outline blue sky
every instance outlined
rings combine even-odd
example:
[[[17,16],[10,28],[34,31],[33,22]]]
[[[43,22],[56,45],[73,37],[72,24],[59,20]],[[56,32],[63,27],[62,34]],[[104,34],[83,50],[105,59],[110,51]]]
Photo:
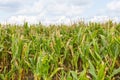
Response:
[[[53,23],[68,23],[72,21],[76,21],[83,18],[87,21],[101,21],[108,20],[109,18],[114,20],[115,21],[120,21],[119,19],[120,17],[120,0],[4,0],[0,0],[0,22],[3,23],[24,23],[22,22],[26,21],[30,23],[38,23],[39,21],[46,24]]]

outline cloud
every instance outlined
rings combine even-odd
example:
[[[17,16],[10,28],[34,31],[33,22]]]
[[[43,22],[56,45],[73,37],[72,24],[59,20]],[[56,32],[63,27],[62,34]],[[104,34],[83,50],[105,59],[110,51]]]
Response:
[[[0,0],[0,4],[11,4],[12,2],[15,6],[16,4],[13,3],[15,3],[19,4],[17,5],[21,4],[25,4],[28,3],[26,4],[33,2],[32,0],[22,0],[24,1],[18,0],[3,0],[5,1],[1,0]],[[33,0],[35,1],[37,0]]]
[[[36,17],[34,16],[11,16],[7,21],[7,23],[14,24],[24,24],[22,23],[27,22],[31,24],[35,24],[39,22],[38,21]]]
[[[52,18],[53,17],[46,17],[48,18],[43,17],[41,18],[38,16],[28,16],[22,15],[24,16],[13,16],[9,17],[7,21],[5,22],[1,22],[3,23],[16,24],[23,24],[24,22],[28,22],[30,24],[36,24],[40,22],[47,25],[48,24],[61,24],[62,23],[66,24],[70,24],[72,20],[72,22],[73,22],[78,20],[79,18],[80,17],[75,17],[69,18],[65,16],[56,16]]]
[[[120,1],[118,0],[114,0],[112,1],[107,4],[107,9],[112,12],[116,12],[114,13],[120,12]]]
[[[67,13],[68,15],[68,13],[74,15],[74,13],[77,14],[81,14],[85,9],[86,8],[87,8],[89,4],[90,4],[92,0],[49,0],[43,1],[45,0],[38,0],[40,1],[36,1],[31,5],[25,6],[24,9],[19,10],[17,13],[18,14],[38,14],[44,12],[48,13],[52,15],[53,14],[54,15],[58,15],[62,14],[62,15]]]
[[[92,0],[55,0],[58,2],[62,4],[72,5],[83,6],[90,4]]]
[[[1,0],[0,1],[0,9],[5,12],[13,12],[17,11],[21,8],[23,8],[23,6],[31,3],[31,0],[23,0],[25,1],[17,0],[3,0],[5,1]]]
[[[102,16],[95,16],[89,19],[88,20],[88,21],[95,22],[106,22],[110,20],[112,20],[114,22],[119,22],[119,18],[118,17],[114,17]]]
[[[5,2],[1,0],[0,0],[1,4],[0,2],[0,9],[4,11],[7,11],[13,13],[12,15],[8,17],[7,22],[20,23],[24,22],[24,20],[28,21],[28,22],[32,23],[36,22],[41,21],[45,23],[51,23],[49,22],[53,23],[66,22],[64,21],[69,22],[71,21],[69,20],[75,20],[76,18],[76,16],[78,16],[82,15],[85,11],[85,10],[89,9],[91,5],[93,0],[33,0],[35,1],[31,0],[23,0],[25,1],[17,0],[5,0]]]
[[[103,8],[103,6],[97,11],[96,16],[100,16],[98,17],[103,16],[105,17],[101,17],[104,18],[106,17],[104,16],[111,17],[113,17],[111,18],[116,17],[120,18],[120,0],[108,0],[105,4]],[[95,17],[95,14],[94,15]]]

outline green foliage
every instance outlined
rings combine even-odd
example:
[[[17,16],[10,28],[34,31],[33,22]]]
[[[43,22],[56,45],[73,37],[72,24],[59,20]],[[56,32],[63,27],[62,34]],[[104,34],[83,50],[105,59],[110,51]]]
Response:
[[[53,25],[45,26],[41,24],[31,25],[30,25],[26,22],[22,25],[1,25],[0,23],[0,80],[120,80],[120,24],[114,23],[111,21],[104,23],[93,23],[85,24],[84,22],[80,22],[69,26],[61,24],[62,25]]]

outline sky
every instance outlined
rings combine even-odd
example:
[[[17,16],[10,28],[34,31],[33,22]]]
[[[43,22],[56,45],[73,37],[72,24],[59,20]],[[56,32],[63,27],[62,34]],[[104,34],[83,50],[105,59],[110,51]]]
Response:
[[[111,19],[114,21],[120,21],[120,0],[0,0],[0,23],[2,23],[21,24],[25,22],[26,21],[32,24],[35,24],[39,22],[46,24],[68,23],[77,21],[81,20],[90,21],[106,21],[110,19]]]

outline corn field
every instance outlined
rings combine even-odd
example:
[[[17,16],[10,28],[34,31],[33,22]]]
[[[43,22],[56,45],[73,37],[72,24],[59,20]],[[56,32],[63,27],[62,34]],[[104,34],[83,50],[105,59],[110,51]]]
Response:
[[[4,25],[0,25],[0,80],[120,80],[120,23],[114,23],[110,21],[103,23],[97,23],[93,22],[85,23],[81,20],[80,22],[69,25],[59,24],[61,25],[51,25],[47,26],[40,24],[28,25],[28,23],[27,22],[22,25],[9,25],[11,24]]]

